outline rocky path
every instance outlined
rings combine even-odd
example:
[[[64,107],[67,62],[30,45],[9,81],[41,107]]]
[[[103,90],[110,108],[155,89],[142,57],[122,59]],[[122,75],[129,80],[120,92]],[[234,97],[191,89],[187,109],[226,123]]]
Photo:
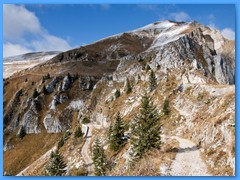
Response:
[[[43,155],[38,159],[28,166],[26,168],[16,175],[17,176],[26,176],[33,175],[30,173],[32,173],[38,169],[40,167],[49,159],[51,152],[56,150],[58,148],[55,146],[52,148]]]
[[[208,172],[206,164],[203,161],[200,155],[200,152],[196,145],[192,142],[186,139],[181,138],[179,137],[173,136],[170,138],[177,139],[175,140],[179,141],[179,150],[174,161],[173,162],[171,166],[168,174],[171,176],[212,176]]]
[[[92,133],[92,126],[90,125],[86,126],[85,125],[86,130],[86,134],[85,136],[86,140],[82,148],[81,153],[84,160],[86,164],[88,172],[88,176],[92,176],[94,175],[94,171],[93,162],[91,156],[89,155],[90,141],[91,143]]]

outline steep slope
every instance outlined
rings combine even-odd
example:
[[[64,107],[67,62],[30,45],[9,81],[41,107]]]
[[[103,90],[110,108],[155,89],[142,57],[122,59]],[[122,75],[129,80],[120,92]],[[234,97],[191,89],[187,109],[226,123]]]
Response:
[[[110,175],[162,175],[158,166],[166,166],[170,168],[175,156],[178,151],[171,151],[174,147],[171,141],[166,141],[161,150],[147,154],[145,158],[149,158],[154,165],[148,164],[146,168],[141,169],[141,161],[135,172],[130,172],[128,163],[130,159],[130,140],[118,153],[113,153],[109,148],[107,133],[109,127],[118,111],[126,123],[130,124],[139,111],[141,97],[145,92],[151,96],[159,112],[161,113],[164,99],[168,99],[171,112],[168,116],[162,114],[161,121],[163,125],[162,133],[169,136],[176,135],[190,140],[197,144],[200,148],[202,159],[207,165],[209,174],[218,175],[234,175],[235,145],[234,126],[235,122],[234,85],[235,67],[234,42],[224,39],[219,31],[210,29],[196,22],[185,23],[181,22],[164,21],[154,23],[138,29],[106,38],[89,45],[61,53],[50,60],[34,67],[17,73],[4,81],[4,161],[9,163],[3,167],[6,173],[10,173],[15,164],[26,156],[31,157],[22,166],[15,168],[14,175],[19,173],[51,148],[57,143],[56,139],[66,135],[66,131],[71,133],[60,150],[68,164],[67,173],[71,175],[74,168],[85,167],[84,163],[90,162],[80,155],[86,153],[85,148],[89,148],[88,156],[91,156],[92,144],[96,137],[100,138],[107,153],[107,157],[112,163]],[[41,141],[39,136],[50,137],[52,143],[45,147],[30,151],[17,156],[15,147],[22,147],[30,137],[37,143]],[[89,118],[92,135],[91,139],[78,140],[73,136],[77,127],[83,127],[82,120]],[[155,73],[157,85],[154,91],[149,92],[149,78],[151,70]],[[128,78],[133,89],[130,94],[125,94],[126,84]],[[16,138],[22,131],[28,135],[22,139]],[[114,92],[120,90],[120,97],[116,98]],[[10,159],[10,155],[15,156],[17,159]],[[154,153],[158,154],[160,158],[155,158]],[[43,167],[40,167],[39,172],[43,172]]]

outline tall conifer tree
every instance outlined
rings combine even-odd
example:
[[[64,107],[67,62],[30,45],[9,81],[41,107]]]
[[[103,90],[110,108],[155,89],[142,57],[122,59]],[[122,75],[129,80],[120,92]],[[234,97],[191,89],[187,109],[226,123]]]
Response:
[[[50,176],[61,176],[65,175],[66,171],[66,164],[63,159],[63,157],[58,151],[58,149],[56,152],[52,152],[51,154],[51,158],[49,163],[46,169],[46,173]]]
[[[104,150],[101,143],[99,139],[96,139],[94,143],[93,150],[93,160],[95,172],[96,177],[97,176],[105,176],[108,168],[107,164],[107,160],[105,154],[104,155]]]
[[[119,112],[118,111],[116,118],[116,119],[113,126],[111,130],[112,131],[110,135],[110,147],[113,151],[117,151],[123,146],[124,142],[125,142],[123,138],[124,136],[124,123],[121,117]]]
[[[161,143],[160,132],[161,125],[160,122],[160,116],[150,97],[145,94],[142,98],[141,103],[140,113],[136,116],[135,121],[135,122],[132,126],[132,133],[131,137],[132,151],[133,151],[131,155],[133,160],[137,160],[141,158],[145,152],[153,148],[160,148]]]
[[[149,87],[151,92],[152,91],[157,87],[156,79],[155,74],[151,69],[151,72],[149,78],[149,84],[150,82],[149,86],[151,87]]]

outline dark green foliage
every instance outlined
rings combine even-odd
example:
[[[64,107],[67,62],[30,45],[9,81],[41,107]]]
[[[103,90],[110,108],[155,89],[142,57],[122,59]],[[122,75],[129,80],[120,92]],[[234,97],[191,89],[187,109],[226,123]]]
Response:
[[[45,84],[42,89],[42,93],[45,95],[49,93],[47,91],[45,86]]]
[[[111,123],[110,126],[108,130],[108,140],[110,141],[113,130],[113,125]]]
[[[128,94],[132,92],[132,88],[129,80],[127,77],[126,84],[126,94]]]
[[[75,80],[79,78],[79,77],[78,73],[76,73],[73,78]]]
[[[49,72],[48,74],[42,77],[42,83],[43,83],[47,80],[51,78]]]
[[[21,140],[26,134],[26,132],[23,126],[20,128],[20,131],[18,135],[18,136]]]
[[[150,84],[149,85],[150,91],[153,91],[157,86],[155,74],[151,69],[151,72],[149,78],[149,82]]]
[[[65,143],[69,138],[71,134],[71,132],[70,131],[66,131],[59,141],[58,144],[58,149],[60,149]]]
[[[67,76],[70,82],[72,82],[72,78],[69,72],[67,75]]]
[[[144,61],[142,57],[141,56],[138,58],[138,62],[140,62],[140,63]]]
[[[37,90],[35,89],[34,89],[32,97],[35,98],[39,96],[39,94]]]
[[[46,79],[50,79],[50,74],[48,73],[46,77]]]
[[[63,137],[59,140],[57,148],[59,149],[63,146],[65,142],[64,137]]]
[[[25,82],[28,82],[28,79],[26,77]]]
[[[124,123],[121,117],[120,118],[120,114],[118,111],[116,118],[116,119],[113,126],[112,126],[110,130],[112,131],[110,132],[109,133],[110,137],[109,139],[110,145],[110,149],[114,151],[118,151],[124,144],[125,143],[124,138],[123,140],[125,128]]]
[[[52,176],[61,176],[65,175],[66,171],[66,164],[63,159],[63,157],[58,151],[58,149],[56,152],[52,152],[50,156],[50,161],[46,168],[46,171],[47,175]]]
[[[133,153],[132,154],[131,153],[133,162],[138,160],[142,157],[145,152],[153,148],[160,148],[161,140],[160,135],[160,131],[161,125],[159,121],[160,121],[160,116],[150,97],[145,94],[142,98],[141,103],[140,113],[136,116],[134,125],[133,123],[132,126],[132,130],[131,141]]]
[[[82,121],[83,124],[87,124],[90,123],[90,118],[88,117],[84,117]]]
[[[80,127],[78,127],[74,134],[75,139],[76,138],[79,138],[83,136],[83,133]]]
[[[93,162],[95,171],[95,175],[98,176],[105,176],[108,169],[108,165],[106,157],[104,153],[104,150],[102,145],[99,139],[96,139],[93,146]]]
[[[164,115],[169,115],[170,114],[170,110],[168,98],[167,97],[164,101],[162,112]]]
[[[120,97],[121,93],[120,95],[120,90],[117,89],[115,92],[115,98],[116,98]]]

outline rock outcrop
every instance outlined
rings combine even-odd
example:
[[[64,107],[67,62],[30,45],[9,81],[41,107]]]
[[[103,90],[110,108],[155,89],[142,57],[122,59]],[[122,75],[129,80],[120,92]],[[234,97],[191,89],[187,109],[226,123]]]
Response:
[[[35,98],[37,99],[32,100],[31,106],[30,107],[26,113],[24,114],[23,119],[21,123],[21,127],[23,128],[26,133],[26,134],[39,133],[41,132],[39,126],[39,116],[38,112],[41,110],[41,106],[39,98]]]
[[[54,89],[59,81],[59,79],[60,78],[56,77],[47,85],[46,90],[48,93],[52,93],[54,90]]]

